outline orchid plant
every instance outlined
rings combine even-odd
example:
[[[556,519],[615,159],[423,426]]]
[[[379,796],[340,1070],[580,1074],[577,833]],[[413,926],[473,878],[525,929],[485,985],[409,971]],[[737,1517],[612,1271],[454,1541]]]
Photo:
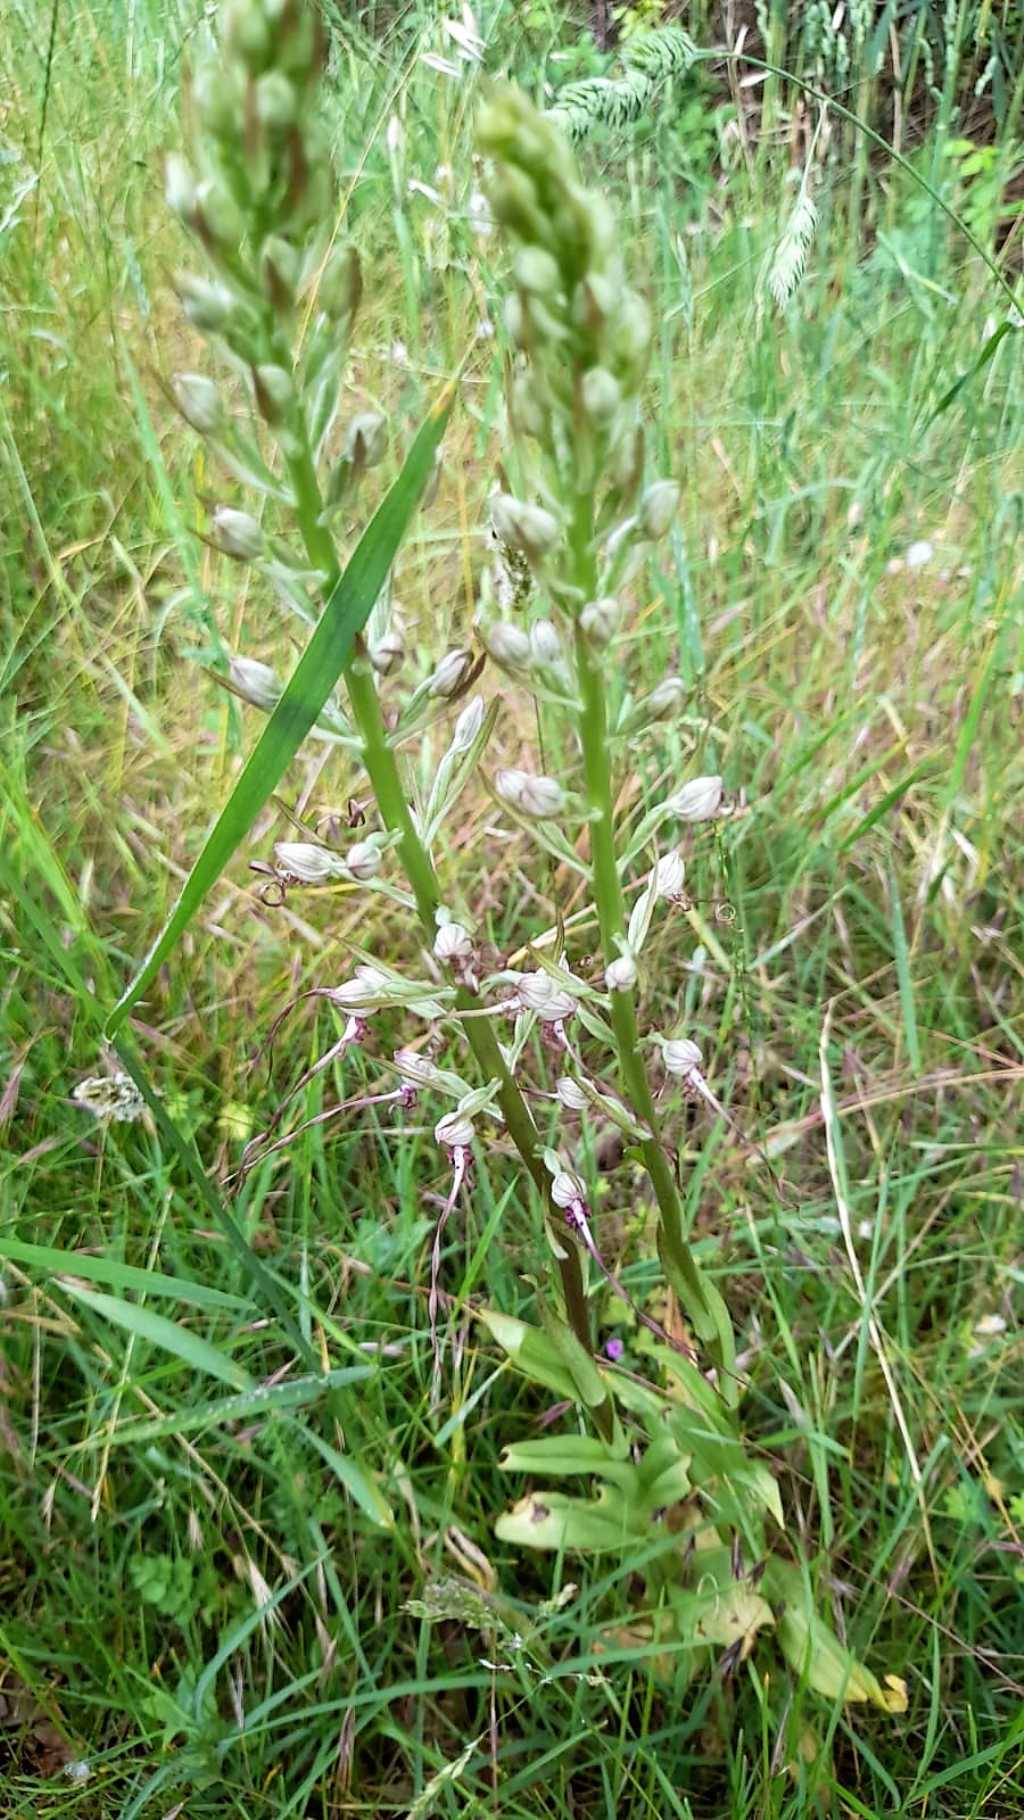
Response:
[[[472,631],[403,693],[404,638],[385,587],[343,670],[343,695],[326,700],[311,735],[334,744],[349,795],[370,807],[358,830],[278,842],[272,866],[279,890],[323,890],[339,878],[405,913],[415,937],[400,953],[363,953],[347,979],[313,988],[340,1020],[335,1042],[300,1080],[244,1160],[250,1168],[290,1140],[273,1132],[308,1081],[360,1046],[392,1079],[384,1094],[347,1099],[338,1110],[424,1104],[449,1175],[432,1247],[428,1301],[436,1403],[444,1394],[440,1283],[445,1223],[495,1149],[513,1158],[553,1263],[551,1287],[535,1289],[536,1325],[502,1309],[474,1313],[519,1370],[566,1403],[570,1429],[509,1446],[503,1464],[534,1479],[596,1482],[596,1495],[530,1491],[497,1521],[498,1535],[530,1548],[578,1552],[647,1550],[648,1633],[681,1645],[695,1669],[718,1650],[737,1663],[770,1628],[795,1669],[826,1695],[898,1709],[904,1696],[850,1658],[819,1615],[807,1567],[782,1546],[784,1514],[775,1477],[744,1443],[737,1414],[743,1387],[727,1305],[696,1255],[687,1229],[672,1122],[682,1097],[717,1101],[691,1030],[651,1026],[644,958],[657,921],[687,902],[681,834],[729,813],[719,775],[687,778],[633,822],[617,808],[633,742],[679,715],[686,689],[674,675],[638,698],[622,688],[633,578],[677,515],[677,484],[648,473],[642,406],[652,327],[648,306],[626,279],[615,218],[604,197],[586,188],[562,133],[513,87],[493,89],[476,132],[490,208],[511,257],[503,314],[511,352],[506,420],[515,451],[489,504],[491,554]],[[388,451],[384,418],[364,409],[344,420],[343,374],[363,291],[358,255],[331,234],[331,166],[316,110],[323,46],[317,17],[300,0],[227,0],[219,48],[192,85],[193,156],[169,161],[167,197],[213,268],[176,284],[188,319],[244,390],[244,409],[228,412],[217,379],[181,372],[171,382],[178,407],[225,474],[264,502],[265,512],[215,503],[208,539],[229,557],[255,567],[287,611],[312,628],[342,571],[334,525],[353,520],[363,479]],[[555,864],[583,886],[583,906],[569,921],[529,931],[515,957],[495,957],[481,938],[481,876],[448,862],[452,808],[468,788],[483,789],[539,856],[539,879]],[[671,1329],[633,1298],[604,1254],[580,1133],[610,1126],[647,1183],[662,1269],[684,1318]],[[564,764],[489,767],[487,754],[501,703],[472,692],[487,658],[540,709]],[[594,1290],[620,1297],[644,1332],[645,1380],[594,1348]],[[271,666],[238,654],[222,680],[255,708],[272,714],[286,690]],[[447,746],[424,793],[407,752],[451,714]],[[596,929],[601,953],[597,975],[583,957]]]

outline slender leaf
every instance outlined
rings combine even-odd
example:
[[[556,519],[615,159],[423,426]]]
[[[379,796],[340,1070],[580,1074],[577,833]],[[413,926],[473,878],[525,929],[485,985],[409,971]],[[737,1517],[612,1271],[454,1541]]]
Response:
[[[392,1511],[368,1474],[352,1456],[343,1454],[304,1424],[295,1423],[303,1437],[310,1443],[333,1472],[355,1502],[378,1527],[389,1530],[394,1529],[395,1523]]]
[[[66,1281],[61,1286],[67,1294],[84,1303],[104,1318],[128,1332],[172,1354],[196,1371],[218,1379],[240,1390],[253,1389],[253,1381],[248,1372],[223,1352],[187,1329],[143,1306],[87,1289],[79,1284]]]
[[[336,1389],[372,1377],[375,1367],[367,1365],[337,1368],[320,1376],[305,1376],[269,1386],[260,1384],[227,1398],[215,1398],[188,1406],[168,1415],[130,1421],[120,1424],[109,1433],[110,1445],[140,1445],[170,1435],[181,1435],[224,1425],[247,1417],[273,1415],[310,1405]]]
[[[311,638],[221,814],[214,825],[163,930],[108,1020],[108,1034],[114,1034],[153,980],[257,818],[315,722],[350,657],[355,638],[365,624],[393,562],[433,466],[435,453],[451,409],[450,390],[437,402],[419,431],[398,477],[372,519],[348,565],[333,588]]]
[[[153,1296],[171,1298],[202,1307],[214,1307],[238,1310],[247,1306],[243,1299],[186,1278],[165,1275],[105,1257],[22,1242],[16,1239],[0,1238],[0,1257],[53,1274],[77,1276],[123,1290],[131,1289]]]

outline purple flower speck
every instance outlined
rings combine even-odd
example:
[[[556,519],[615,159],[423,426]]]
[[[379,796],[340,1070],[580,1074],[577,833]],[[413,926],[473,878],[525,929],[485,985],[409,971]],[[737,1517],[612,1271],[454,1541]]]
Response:
[[[604,1348],[605,1354],[609,1360],[616,1362],[623,1356],[625,1349],[624,1342],[615,1336],[606,1341]]]

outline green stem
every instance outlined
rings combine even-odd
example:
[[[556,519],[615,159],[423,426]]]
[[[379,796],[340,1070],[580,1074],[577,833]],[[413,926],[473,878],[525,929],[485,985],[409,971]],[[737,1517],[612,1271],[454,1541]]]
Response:
[[[398,854],[415,899],[419,917],[429,944],[436,933],[436,912],[443,901],[434,867],[415,827],[394,754],[387,737],[376,686],[361,641],[356,658],[346,667],[345,677],[353,718],[360,736],[364,761],[384,825],[398,836]],[[462,1026],[483,1077],[498,1081],[497,1097],[511,1138],[543,1202],[549,1202],[550,1179],[537,1153],[538,1134],[525,1100],[505,1061],[488,1019],[466,1017]],[[316,473],[307,447],[287,464],[296,496],[299,525],[310,561],[333,582],[340,571],[332,537],[321,521],[322,501]],[[568,1242],[558,1262],[566,1311],[572,1329],[591,1357],[594,1352],[579,1252]],[[606,1438],[612,1432],[613,1414],[609,1397],[591,1409],[597,1427]],[[466,987],[456,989],[456,1006],[461,1013],[478,1009],[478,1000]],[[554,1219],[561,1224],[561,1213],[551,1205]]]
[[[706,1282],[685,1236],[683,1210],[677,1184],[662,1141],[656,1109],[641,1052],[633,991],[611,992],[611,1017],[621,1078],[632,1106],[650,1134],[640,1146],[657,1201],[665,1265],[682,1291],[687,1312],[714,1357],[718,1355],[717,1322]],[[577,624],[575,646],[581,706],[579,723],[590,830],[593,887],[604,958],[607,965],[620,955],[619,938],[626,938],[627,918],[615,847],[614,808],[603,678],[586,635]],[[583,600],[594,598],[597,582],[593,537],[593,495],[584,493],[577,496],[572,536],[575,583]]]

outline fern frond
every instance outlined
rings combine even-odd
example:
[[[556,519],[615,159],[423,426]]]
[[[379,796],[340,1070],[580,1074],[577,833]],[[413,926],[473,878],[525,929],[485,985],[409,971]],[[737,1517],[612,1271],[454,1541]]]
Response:
[[[698,55],[696,44],[680,26],[669,26],[631,39],[623,58],[623,73],[617,77],[596,77],[566,85],[547,114],[573,142],[582,139],[599,123],[620,127],[640,117],[661,88],[682,76]]]
[[[817,211],[806,177],[790,215],[778,240],[767,271],[766,284],[779,310],[784,310],[803,276],[808,252],[813,238],[817,222]]]

